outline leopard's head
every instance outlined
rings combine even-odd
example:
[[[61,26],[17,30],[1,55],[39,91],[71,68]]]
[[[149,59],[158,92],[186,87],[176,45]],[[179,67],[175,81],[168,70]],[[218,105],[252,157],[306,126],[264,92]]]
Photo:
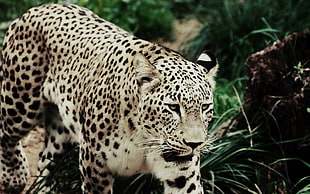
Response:
[[[137,129],[143,131],[144,139],[140,143],[143,147],[155,152],[159,152],[164,159],[168,162],[175,161],[180,162],[190,160],[193,155],[198,155],[204,148],[208,140],[207,130],[213,115],[213,102],[214,78],[217,68],[217,62],[215,56],[208,52],[203,52],[196,62],[191,62],[181,57],[164,57],[152,64],[143,56],[136,56],[134,63],[136,66],[136,77],[139,88],[139,102],[135,122]]]

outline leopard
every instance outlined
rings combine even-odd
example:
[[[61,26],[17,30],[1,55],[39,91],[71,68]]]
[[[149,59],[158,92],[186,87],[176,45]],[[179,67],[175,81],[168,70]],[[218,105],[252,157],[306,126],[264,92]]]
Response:
[[[39,156],[38,169],[40,175],[50,174],[47,164],[66,151],[68,145],[79,144],[79,167],[82,193],[112,193],[115,176],[130,176],[137,173],[150,173],[160,180],[164,188],[164,193],[204,193],[200,170],[201,153],[205,151],[209,140],[208,129],[214,113],[214,99],[215,78],[218,67],[216,56],[207,50],[203,51],[195,62],[191,62],[178,52],[154,42],[144,40],[103,19],[88,9],[74,4],[57,4],[49,3],[33,7],[11,23],[5,35],[2,47],[0,72],[1,90],[0,155],[0,183],[5,193],[18,193],[22,192],[30,175],[28,163],[21,141],[34,127],[43,124],[45,131],[44,147]]]

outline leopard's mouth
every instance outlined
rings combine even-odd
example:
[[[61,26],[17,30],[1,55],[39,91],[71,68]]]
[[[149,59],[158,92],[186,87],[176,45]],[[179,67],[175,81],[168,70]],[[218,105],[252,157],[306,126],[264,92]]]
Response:
[[[188,155],[184,155],[180,156],[180,152],[176,151],[170,151],[172,150],[166,151],[164,150],[161,156],[163,157],[166,162],[172,162],[181,163],[185,163],[191,161],[193,156],[194,156],[193,153],[192,153]]]

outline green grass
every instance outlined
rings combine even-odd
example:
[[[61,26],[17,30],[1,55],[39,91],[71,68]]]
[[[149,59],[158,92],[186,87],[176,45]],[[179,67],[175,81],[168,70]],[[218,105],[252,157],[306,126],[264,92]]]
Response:
[[[253,171],[253,166],[246,156],[263,153],[264,151],[250,145],[250,141],[254,134],[249,134],[247,130],[238,130],[240,131],[226,133],[215,140],[211,148],[210,152],[202,157],[201,168],[202,178],[208,193],[230,193],[234,191],[238,193],[245,193],[248,191],[258,192],[259,189],[256,187],[255,176],[255,171]]]
[[[238,102],[238,97],[235,92],[234,88],[238,91],[240,98],[241,102],[242,101],[245,78],[240,78],[233,80],[228,80],[224,78],[217,78],[216,81],[216,87],[214,93],[214,103],[215,115],[218,119],[218,117],[222,117],[221,121],[222,120],[227,120],[229,119],[236,114],[240,107],[240,105]]]

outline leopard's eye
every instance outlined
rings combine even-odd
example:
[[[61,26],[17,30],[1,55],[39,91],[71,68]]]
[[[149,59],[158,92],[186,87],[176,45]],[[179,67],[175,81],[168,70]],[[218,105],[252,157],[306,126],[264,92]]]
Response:
[[[167,105],[170,110],[177,113],[178,114],[180,114],[180,105],[178,104],[164,104]]]
[[[211,104],[203,104],[201,108],[202,110],[202,112],[207,111],[209,109],[210,105]]]
[[[169,104],[168,107],[173,111],[178,111],[180,107],[179,106],[178,104]]]

